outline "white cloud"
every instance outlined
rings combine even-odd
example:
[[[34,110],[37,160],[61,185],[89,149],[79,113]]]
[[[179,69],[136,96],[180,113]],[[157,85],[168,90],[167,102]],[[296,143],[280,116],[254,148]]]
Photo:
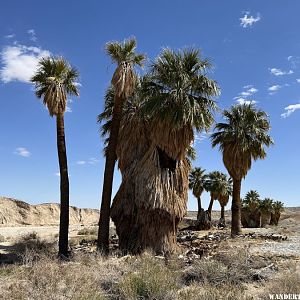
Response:
[[[272,92],[269,94],[275,94],[273,93],[277,91],[282,87],[279,85],[272,85],[274,86],[270,86],[268,89],[268,91]]]
[[[296,79],[297,82],[300,83],[300,79]]]
[[[261,20],[261,18],[259,14],[258,13],[256,17],[254,17],[249,15],[249,12],[246,12],[243,17],[239,19],[240,21],[240,26],[242,26],[244,28],[251,27],[257,22]]]
[[[56,175],[54,176],[60,177],[60,172],[57,172],[53,174]]]
[[[86,161],[80,160],[82,161],[77,161],[76,164],[81,165],[87,164],[86,163]]]
[[[23,147],[18,147],[20,148],[16,148],[14,152],[14,154],[16,154],[23,157],[29,157],[31,154],[27,149]]]
[[[283,71],[280,69],[275,68],[271,68],[270,71],[270,73],[276,76],[289,75],[294,73],[295,72],[291,70],[287,71]]]
[[[241,97],[242,98],[238,98],[236,101],[240,104],[242,105],[245,104],[255,104],[258,102],[254,100],[248,100]]]
[[[281,117],[285,118],[288,117],[294,112],[299,109],[300,109],[300,103],[298,104],[296,104],[290,105],[286,107],[285,106],[285,110],[286,112],[281,114]]]
[[[292,69],[297,69],[300,64],[300,57],[296,56],[288,56],[287,59],[288,60],[290,64]]]
[[[31,29],[26,32],[30,35],[29,36],[30,40],[36,42],[37,40],[36,34],[34,29]]]
[[[93,157],[89,159],[88,162],[90,164],[95,164],[99,162],[100,160],[96,158]]]
[[[8,46],[4,47],[0,55],[2,65],[0,71],[0,80],[5,83],[13,81],[19,81],[29,83],[30,79],[33,75],[38,65],[39,60],[43,57],[50,56],[50,52],[42,49],[38,47],[28,46],[17,44],[13,46]]]

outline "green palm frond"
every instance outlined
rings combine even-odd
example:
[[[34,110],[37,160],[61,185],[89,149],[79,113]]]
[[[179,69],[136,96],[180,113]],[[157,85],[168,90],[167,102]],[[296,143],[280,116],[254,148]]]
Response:
[[[205,173],[205,169],[203,169],[199,167],[194,167],[196,168],[192,169],[189,175],[189,189],[191,189],[195,197],[200,197],[205,187],[205,183],[207,176]]]
[[[176,52],[168,48],[163,50],[159,56],[151,66],[150,73],[143,83],[143,92],[144,96],[147,100],[144,104],[144,112],[154,118],[164,119],[171,123],[174,128],[181,128],[187,125],[191,125],[198,131],[205,129],[208,130],[214,121],[213,113],[217,108],[216,101],[212,98],[219,95],[219,89],[216,82],[206,77],[205,72],[210,66],[207,60],[201,60],[198,49],[187,49]]]
[[[43,98],[43,102],[47,107],[51,116],[56,115],[60,113],[64,113],[66,109],[67,101],[67,95],[72,95],[79,96],[78,84],[78,80],[79,74],[77,70],[71,66],[64,58],[60,57],[49,57],[47,58],[43,58],[39,61],[38,68],[34,75],[31,79],[31,82],[35,84],[35,93],[38,98]]]
[[[222,151],[224,163],[230,175],[235,178],[244,178],[251,166],[251,161],[254,160],[266,158],[266,152],[264,147],[268,147],[274,143],[268,133],[270,129],[270,125],[267,114],[260,110],[255,108],[253,104],[242,104],[240,105],[232,106],[230,110],[226,110],[222,113],[227,123],[218,123],[215,127],[215,132],[211,136],[212,146],[214,147],[219,146],[220,151]]]

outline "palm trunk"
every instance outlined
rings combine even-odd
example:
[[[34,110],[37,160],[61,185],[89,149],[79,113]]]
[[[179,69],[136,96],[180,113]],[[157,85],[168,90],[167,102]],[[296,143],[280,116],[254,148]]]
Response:
[[[201,197],[197,197],[198,207],[197,220],[199,219],[201,212],[202,207],[201,206]]]
[[[60,216],[59,239],[59,256],[64,257],[68,257],[69,252],[68,251],[68,241],[69,219],[69,184],[68,171],[66,149],[65,137],[64,126],[64,114],[59,114],[56,119],[57,123],[57,144],[58,154],[60,173]]]
[[[224,205],[221,205],[221,220],[222,218],[225,222],[225,210]]]
[[[109,254],[109,234],[110,214],[110,210],[112,191],[114,171],[115,163],[117,158],[116,151],[122,111],[122,98],[115,96],[114,101],[115,101],[111,126],[111,130],[107,149],[106,154],[106,160],[105,165],[103,187],[102,194],[102,198],[99,223],[98,236],[97,249],[103,252],[103,254]]]
[[[213,204],[214,200],[212,195],[211,194],[211,198],[208,209],[209,215],[209,220],[210,222],[212,218],[211,217]]]
[[[232,217],[231,232],[231,236],[233,237],[237,235],[241,234],[241,202],[240,198],[241,186],[241,180],[238,180],[234,179],[233,182],[233,188],[232,207]]]

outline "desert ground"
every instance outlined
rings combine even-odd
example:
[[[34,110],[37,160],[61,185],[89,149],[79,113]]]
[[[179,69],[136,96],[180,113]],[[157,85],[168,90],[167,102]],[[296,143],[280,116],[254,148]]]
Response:
[[[77,224],[75,217],[70,227],[70,244],[73,254],[69,262],[59,262],[55,257],[58,232],[58,225],[54,216],[49,222],[45,216],[41,226],[36,219],[32,219],[34,224],[21,225],[23,221],[16,215],[12,226],[7,222],[0,226],[0,299],[270,299],[270,294],[300,294],[300,208],[286,208],[277,226],[268,226],[264,228],[243,228],[243,234],[235,239],[230,239],[230,211],[226,211],[227,228],[220,229],[216,226],[220,212],[213,211],[214,227],[208,231],[195,231],[187,229],[196,218],[196,212],[190,212],[180,225],[180,230],[177,236],[178,252],[167,257],[157,256],[147,252],[139,256],[123,255],[116,250],[118,241],[112,222],[111,227],[111,255],[107,260],[95,253],[95,242],[97,230],[97,214],[85,221],[82,217]]]

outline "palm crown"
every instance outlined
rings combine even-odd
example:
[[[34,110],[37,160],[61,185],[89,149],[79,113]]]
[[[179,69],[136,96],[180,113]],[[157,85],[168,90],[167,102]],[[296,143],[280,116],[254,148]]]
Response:
[[[42,58],[39,63],[38,68],[35,74],[30,80],[35,84],[36,91],[35,92],[37,97],[39,98],[43,97],[43,102],[47,107],[51,116],[62,114],[66,111],[67,101],[67,94],[79,96],[78,86],[77,82],[79,75],[76,69],[70,66],[70,64],[64,59],[60,57],[51,57],[47,58]]]
[[[145,59],[145,56],[142,54],[135,54],[136,46],[136,40],[133,38],[130,39],[124,40],[124,42],[110,42],[106,44],[106,52],[117,65],[117,68],[114,73],[112,79],[112,84],[115,89],[116,96],[122,96],[127,99],[133,92],[135,87],[136,81],[136,76],[134,70],[134,65],[142,66]]]
[[[229,110],[224,110],[223,114],[227,122],[216,124],[215,129],[217,132],[213,133],[211,137],[213,147],[219,145],[220,149],[223,153],[223,161],[230,175],[235,179],[241,179],[246,176],[247,172],[251,167],[251,163],[252,159],[256,160],[265,158],[266,154],[264,146],[269,146],[273,144],[272,138],[267,134],[270,129],[270,124],[266,113],[261,110],[256,109],[252,104],[242,104],[234,106]]]
[[[216,82],[206,77],[205,71],[211,67],[207,60],[202,60],[199,56],[199,50],[191,49],[176,52],[165,48],[152,65],[150,70],[150,74],[144,79],[143,90],[144,94],[147,99],[144,106],[145,111],[152,117],[165,120],[170,123],[175,128],[181,128],[187,125],[192,126],[198,130],[208,129],[212,124],[214,119],[212,113],[217,107],[212,97],[219,95],[219,89]]]
[[[209,173],[207,177],[207,179],[205,185],[206,190],[210,192],[216,200],[220,197],[224,197],[228,198],[232,193],[232,182],[231,178],[228,178],[227,175],[221,172],[217,171],[212,171],[214,172]]]
[[[206,173],[205,175],[205,170],[199,167],[195,167],[190,173],[189,178],[189,187],[192,191],[194,196],[198,198],[202,193],[204,189],[205,185],[205,181],[207,177]]]

